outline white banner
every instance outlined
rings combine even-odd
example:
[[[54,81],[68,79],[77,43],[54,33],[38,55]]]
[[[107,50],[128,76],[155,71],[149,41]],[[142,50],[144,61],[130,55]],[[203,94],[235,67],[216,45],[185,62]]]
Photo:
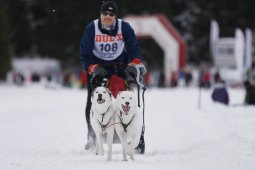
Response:
[[[244,76],[243,78],[244,69],[243,65],[244,61],[244,34],[241,29],[237,28],[235,32],[235,42],[236,40],[235,47],[235,57],[237,65],[237,69],[239,73],[238,77],[239,76],[240,76],[240,80],[243,80]]]
[[[211,26],[210,31],[210,52],[213,63],[215,64],[216,47],[217,42],[219,38],[219,28],[218,23],[214,20],[212,20],[211,23],[210,28]]]
[[[248,27],[245,31],[245,53],[244,66],[246,70],[246,71],[250,69],[251,69],[252,63],[252,32]]]

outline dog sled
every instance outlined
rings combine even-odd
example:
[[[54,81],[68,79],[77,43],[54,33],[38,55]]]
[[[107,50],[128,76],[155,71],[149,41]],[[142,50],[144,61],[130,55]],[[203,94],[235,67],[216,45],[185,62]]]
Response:
[[[143,77],[146,72],[144,65],[135,65],[129,73],[125,72],[125,78],[127,86],[126,90],[128,90],[132,89],[137,91],[137,105],[142,111],[142,130],[138,146],[135,149],[137,153],[143,154],[145,151],[145,143],[144,139],[145,127],[145,105],[144,96],[146,88],[143,83]],[[92,89],[94,89],[97,87],[104,87],[108,88],[109,81],[108,78],[104,77],[93,77],[91,81],[93,85]],[[115,131],[113,141],[114,144],[118,144],[121,142],[118,136]],[[107,140],[107,134],[103,132],[102,137],[105,144]],[[103,129],[104,128],[108,128],[108,126],[114,126],[111,124],[101,128]],[[88,135],[88,140],[93,140],[89,137]]]

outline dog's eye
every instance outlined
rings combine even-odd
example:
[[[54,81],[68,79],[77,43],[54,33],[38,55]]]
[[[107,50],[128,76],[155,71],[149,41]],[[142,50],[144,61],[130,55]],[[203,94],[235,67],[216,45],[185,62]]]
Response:
[[[107,93],[105,91],[102,93]]]
[[[132,97],[129,98],[132,99]]]
[[[121,98],[124,99],[124,97]]]
[[[99,93],[97,90],[96,93]]]

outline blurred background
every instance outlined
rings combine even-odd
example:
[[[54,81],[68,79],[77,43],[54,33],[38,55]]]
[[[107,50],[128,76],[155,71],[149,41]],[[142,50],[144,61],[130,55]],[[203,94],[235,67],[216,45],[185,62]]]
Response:
[[[185,43],[185,62],[172,70],[169,74],[170,78],[165,75],[166,73],[164,55],[164,51],[156,41],[150,37],[139,38],[139,42],[144,58],[144,62],[149,70],[148,74],[145,78],[145,83],[150,87],[156,86],[161,87],[192,86],[198,86],[209,87],[213,79],[213,75],[217,72],[222,72],[222,76],[230,86],[242,86],[244,81],[253,81],[255,76],[254,69],[254,38],[255,22],[253,22],[255,14],[255,1],[251,0],[242,1],[238,0],[227,1],[217,0],[138,0],[115,0],[119,7],[119,17],[123,18],[130,15],[143,16],[163,15],[174,28],[174,29],[181,37]],[[6,82],[10,82],[22,85],[22,84],[30,81],[39,82],[43,81],[48,82],[52,82],[69,87],[86,87],[86,75],[81,67],[79,57],[79,44],[86,25],[93,20],[99,17],[99,12],[102,0],[39,0],[0,0],[0,80]],[[233,77],[229,76],[234,70],[237,76]],[[232,37],[230,38],[221,38],[219,37]]]

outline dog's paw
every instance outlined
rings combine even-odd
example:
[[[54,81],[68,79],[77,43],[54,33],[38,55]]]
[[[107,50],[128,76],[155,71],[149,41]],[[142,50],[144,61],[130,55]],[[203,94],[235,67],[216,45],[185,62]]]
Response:
[[[133,154],[132,148],[129,144],[126,150],[127,155],[129,155],[129,156]]]
[[[128,161],[127,156],[123,158],[123,161]]]
[[[133,153],[131,156],[130,154],[130,158],[133,162],[135,160],[134,157]]]
[[[127,154],[125,150],[123,150],[123,161],[127,161]]]
[[[133,150],[131,146],[132,145],[128,145],[126,149],[126,151],[127,155],[131,156],[133,154]]]
[[[99,150],[99,154],[100,156],[104,156],[104,150]]]
[[[108,151],[107,156],[107,161],[111,161],[112,159],[112,152]]]
[[[111,161],[112,159],[112,157],[107,157],[107,161]]]

